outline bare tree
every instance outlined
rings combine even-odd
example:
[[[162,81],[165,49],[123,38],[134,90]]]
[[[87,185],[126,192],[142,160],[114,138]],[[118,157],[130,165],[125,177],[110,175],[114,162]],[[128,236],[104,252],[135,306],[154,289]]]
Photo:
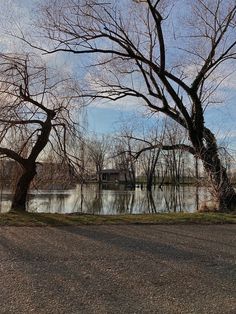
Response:
[[[98,179],[99,185],[102,181],[102,171],[104,168],[107,160],[107,156],[109,149],[109,139],[107,136],[103,135],[100,139],[98,136],[92,136],[94,137],[89,140],[87,140],[88,156],[94,165]]]
[[[140,151],[142,151],[142,147],[146,147],[143,149],[145,149],[139,156],[138,158],[142,168],[145,174],[146,178],[146,187],[148,191],[151,191],[152,187],[155,182],[154,182],[157,171],[157,162],[158,162],[161,155],[161,146],[163,142],[163,139],[165,135],[165,124],[162,130],[159,130],[158,126],[156,124],[156,126],[142,133],[144,133],[141,138],[137,138],[133,137],[133,139],[139,142]],[[154,148],[150,150],[146,150],[145,148],[148,147],[148,145],[153,147]]]
[[[216,89],[221,83],[226,66],[235,67],[236,47],[235,33],[236,23],[236,5],[234,0],[221,1],[197,0],[185,8],[186,19],[176,17],[176,12],[180,12],[181,1],[170,7],[172,1],[159,0],[131,1],[92,1],[55,0],[46,2],[42,7],[41,28],[48,39],[55,44],[52,50],[43,49],[49,53],[60,51],[69,52],[77,54],[97,54],[101,56],[95,62],[97,69],[97,80],[92,79],[93,90],[87,91],[84,96],[116,100],[126,97],[133,97],[145,103],[152,111],[166,115],[178,123],[181,127],[187,131],[191,145],[180,144],[170,145],[161,149],[179,149],[190,152],[201,160],[211,183],[211,187],[217,196],[220,210],[228,210],[236,201],[236,195],[232,185],[229,180],[225,169],[220,160],[216,138],[212,131],[205,125],[204,112],[209,104],[216,101]]]
[[[167,170],[166,172],[169,177],[171,183],[175,184],[179,184],[181,180],[184,176],[184,163],[186,152],[186,151],[180,149],[178,150],[174,150],[164,151],[163,154]],[[163,145],[164,144],[172,146],[176,144],[176,143],[187,144],[186,137],[186,132],[184,132],[180,128],[178,124],[174,123],[172,122],[174,121],[169,121],[166,126],[165,132],[165,136],[163,141]]]
[[[20,166],[22,171],[16,186],[12,203],[12,210],[25,210],[28,190],[32,181],[36,174],[37,170],[37,163],[38,159],[42,154],[47,144],[51,144],[51,148],[56,149],[55,143],[62,154],[65,159],[66,155],[66,141],[69,135],[73,133],[75,128],[71,116],[73,109],[73,97],[68,94],[71,86],[68,80],[46,68],[44,63],[37,56],[9,55],[0,55],[0,96],[1,100],[0,111],[0,156],[16,161]]]
[[[120,131],[116,136],[114,140],[113,151],[113,158],[115,163],[115,167],[120,170],[124,173],[125,181],[125,183],[130,185],[134,188],[135,187],[136,179],[136,161],[134,157],[134,154],[137,149],[137,145],[138,144],[133,141],[133,137],[134,129],[131,127],[127,128],[129,127],[122,126]]]

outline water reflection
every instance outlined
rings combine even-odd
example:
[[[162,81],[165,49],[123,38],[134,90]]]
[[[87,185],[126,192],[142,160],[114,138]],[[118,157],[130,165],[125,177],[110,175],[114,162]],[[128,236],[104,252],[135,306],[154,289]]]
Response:
[[[120,185],[109,186],[109,185],[99,187],[95,185],[79,185],[74,189],[68,190],[46,191],[31,191],[28,202],[28,210],[32,212],[61,213],[76,213],[105,214],[131,214],[146,213],[169,212],[193,212],[197,210],[201,202],[208,200],[210,197],[205,187],[183,186],[164,186],[160,190],[157,186],[151,194],[140,186],[136,186],[135,190],[128,189]],[[11,195],[9,191],[3,190],[1,194],[0,203],[0,212],[7,212],[10,208],[10,203]]]

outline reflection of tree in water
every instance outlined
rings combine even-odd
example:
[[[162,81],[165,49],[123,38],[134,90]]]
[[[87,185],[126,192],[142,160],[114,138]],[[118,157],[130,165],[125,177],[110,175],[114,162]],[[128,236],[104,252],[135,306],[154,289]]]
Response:
[[[103,200],[102,195],[99,190],[94,195],[94,197],[92,197],[85,201],[86,205],[87,213],[97,214],[101,213],[101,212],[103,208]]]
[[[131,196],[129,209],[129,213],[132,214],[133,212],[134,207],[135,203],[135,193],[132,193]]]
[[[3,205],[2,207],[3,201],[3,186],[4,185],[0,184],[0,214],[2,211],[2,209]]]
[[[142,213],[150,213],[150,204],[150,202],[152,206],[154,205],[151,210],[155,210],[155,203],[153,198],[153,194],[151,192],[141,188],[141,190],[136,190],[136,195],[135,202],[134,207],[135,205],[135,212]]]
[[[56,195],[56,196],[55,200],[58,207],[58,213],[64,213],[66,210],[65,197],[67,196],[63,195]]]
[[[165,204],[165,210],[169,212],[174,212],[183,210],[182,209],[181,198],[180,193],[181,189],[179,189],[179,186],[170,186],[170,190],[169,188],[167,192],[166,189],[163,192],[163,196]]]
[[[124,191],[102,190],[97,186],[87,187],[83,194],[82,194],[84,206],[83,207],[83,212],[95,214],[108,213],[116,214],[127,213],[132,213],[135,202],[135,195],[133,191]]]
[[[170,186],[163,186],[162,189],[157,188],[152,191],[152,193],[145,193],[139,190],[137,192],[138,197],[136,198],[135,207],[139,212],[146,213],[167,212],[165,211],[171,212],[188,211],[192,208],[196,208],[195,204],[196,200],[194,196],[196,192],[195,187],[191,186],[192,187],[182,186],[174,186],[168,185]]]
[[[175,212],[188,211],[187,204],[186,188],[185,186],[181,187],[182,186],[170,186],[163,191],[163,196],[165,204],[165,210],[169,212]],[[192,203],[193,201],[195,206],[195,201],[193,197],[193,195],[191,195]]]
[[[54,193],[50,194],[49,193],[47,194],[37,194],[31,195],[28,199],[27,204],[27,208],[30,212],[34,212],[57,213],[66,213],[68,209],[67,207],[66,200],[67,199],[69,195],[67,194],[58,194]]]
[[[83,207],[84,201],[84,192],[83,194],[84,189],[84,185],[82,184],[81,184],[79,190],[79,194],[77,189],[76,191],[75,200],[74,199],[72,210],[71,212],[76,213],[74,212],[79,213],[83,213],[84,207],[83,209],[84,205]]]
[[[199,185],[196,186],[195,198],[196,206],[196,210],[199,211]]]
[[[83,187],[79,186],[75,189],[61,192],[51,191],[43,191],[43,194],[39,191],[35,194],[30,195],[28,203],[28,209],[32,212],[51,212],[66,213],[79,212],[95,214],[116,214],[139,213],[153,213],[166,211],[170,212],[187,211],[192,211],[197,210],[198,206],[201,202],[209,198],[209,194],[204,187],[184,186],[163,186],[161,191],[159,188],[153,189],[152,193],[146,191],[138,188],[134,191],[118,189],[114,190],[110,189],[100,191],[98,185],[83,185]],[[6,207],[9,206],[9,200],[12,195],[3,191],[2,200],[2,207],[0,210],[7,211]]]
[[[154,194],[150,191],[146,190],[141,190],[143,191],[137,191],[138,198],[137,196],[135,204],[136,211],[138,210],[139,213],[154,213],[158,212],[158,208],[159,208],[157,203],[158,197],[157,200],[153,198]]]
[[[115,193],[114,196],[113,201],[111,204],[111,208],[118,214],[123,214],[132,213],[133,211],[134,204],[135,200],[135,194],[132,192],[123,191],[125,192],[123,193]]]
[[[81,193],[81,211],[84,212],[94,214],[100,214],[103,208],[103,200],[99,184],[98,186],[86,186],[86,190],[85,192],[82,188]]]
[[[151,191],[147,191],[147,195],[146,193],[147,199],[147,203],[149,211],[149,212],[153,213],[157,213],[157,211],[155,203],[152,192]]]

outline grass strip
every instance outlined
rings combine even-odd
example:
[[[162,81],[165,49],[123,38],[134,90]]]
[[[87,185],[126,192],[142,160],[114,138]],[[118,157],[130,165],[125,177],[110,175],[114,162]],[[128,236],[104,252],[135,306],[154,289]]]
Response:
[[[19,212],[15,211],[15,212],[4,213],[0,214],[0,226],[60,226],[83,225],[96,225],[119,224],[236,224],[236,212],[232,213],[169,213],[147,214],[141,214],[109,215],[102,215],[80,214],[55,214],[37,213]]]

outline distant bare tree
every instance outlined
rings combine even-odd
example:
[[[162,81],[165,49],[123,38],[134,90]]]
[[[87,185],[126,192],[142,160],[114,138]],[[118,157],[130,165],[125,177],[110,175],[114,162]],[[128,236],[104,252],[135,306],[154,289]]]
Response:
[[[115,163],[115,167],[123,172],[125,177],[125,182],[133,187],[135,187],[136,179],[136,161],[134,157],[134,152],[136,151],[137,145],[132,139],[134,135],[133,136],[134,131],[132,127],[128,128],[124,126],[122,126],[121,131],[117,134],[116,134],[113,147],[113,158]]]
[[[179,184],[181,180],[184,176],[184,172],[185,164],[184,166],[186,151],[184,150],[178,149],[180,150],[170,150],[165,152],[164,150],[163,154],[163,158],[164,157],[167,170],[167,175],[169,176],[170,182],[175,184]],[[178,124],[169,122],[166,127],[165,134],[165,138],[163,142],[168,145],[172,146],[176,144],[177,143],[185,144],[187,143],[186,138],[186,134],[180,129]]]
[[[88,156],[89,159],[91,160],[95,167],[96,173],[98,177],[98,182],[101,183],[102,181],[102,170],[104,169],[107,159],[107,155],[109,151],[110,144],[109,143],[109,139],[107,136],[103,135],[100,139],[98,136],[93,136],[92,138],[87,140]]]
[[[146,178],[146,186],[148,191],[151,191],[152,187],[155,182],[154,182],[157,171],[157,164],[161,155],[161,146],[163,142],[163,138],[165,137],[165,124],[162,130],[161,130],[156,126],[152,128],[143,134],[143,138],[138,138],[135,140],[139,141],[140,149],[143,145],[145,148],[149,146],[153,146],[153,149],[149,150],[145,150],[140,154],[138,158],[142,168],[144,171]],[[141,148],[140,151],[142,150]]]

